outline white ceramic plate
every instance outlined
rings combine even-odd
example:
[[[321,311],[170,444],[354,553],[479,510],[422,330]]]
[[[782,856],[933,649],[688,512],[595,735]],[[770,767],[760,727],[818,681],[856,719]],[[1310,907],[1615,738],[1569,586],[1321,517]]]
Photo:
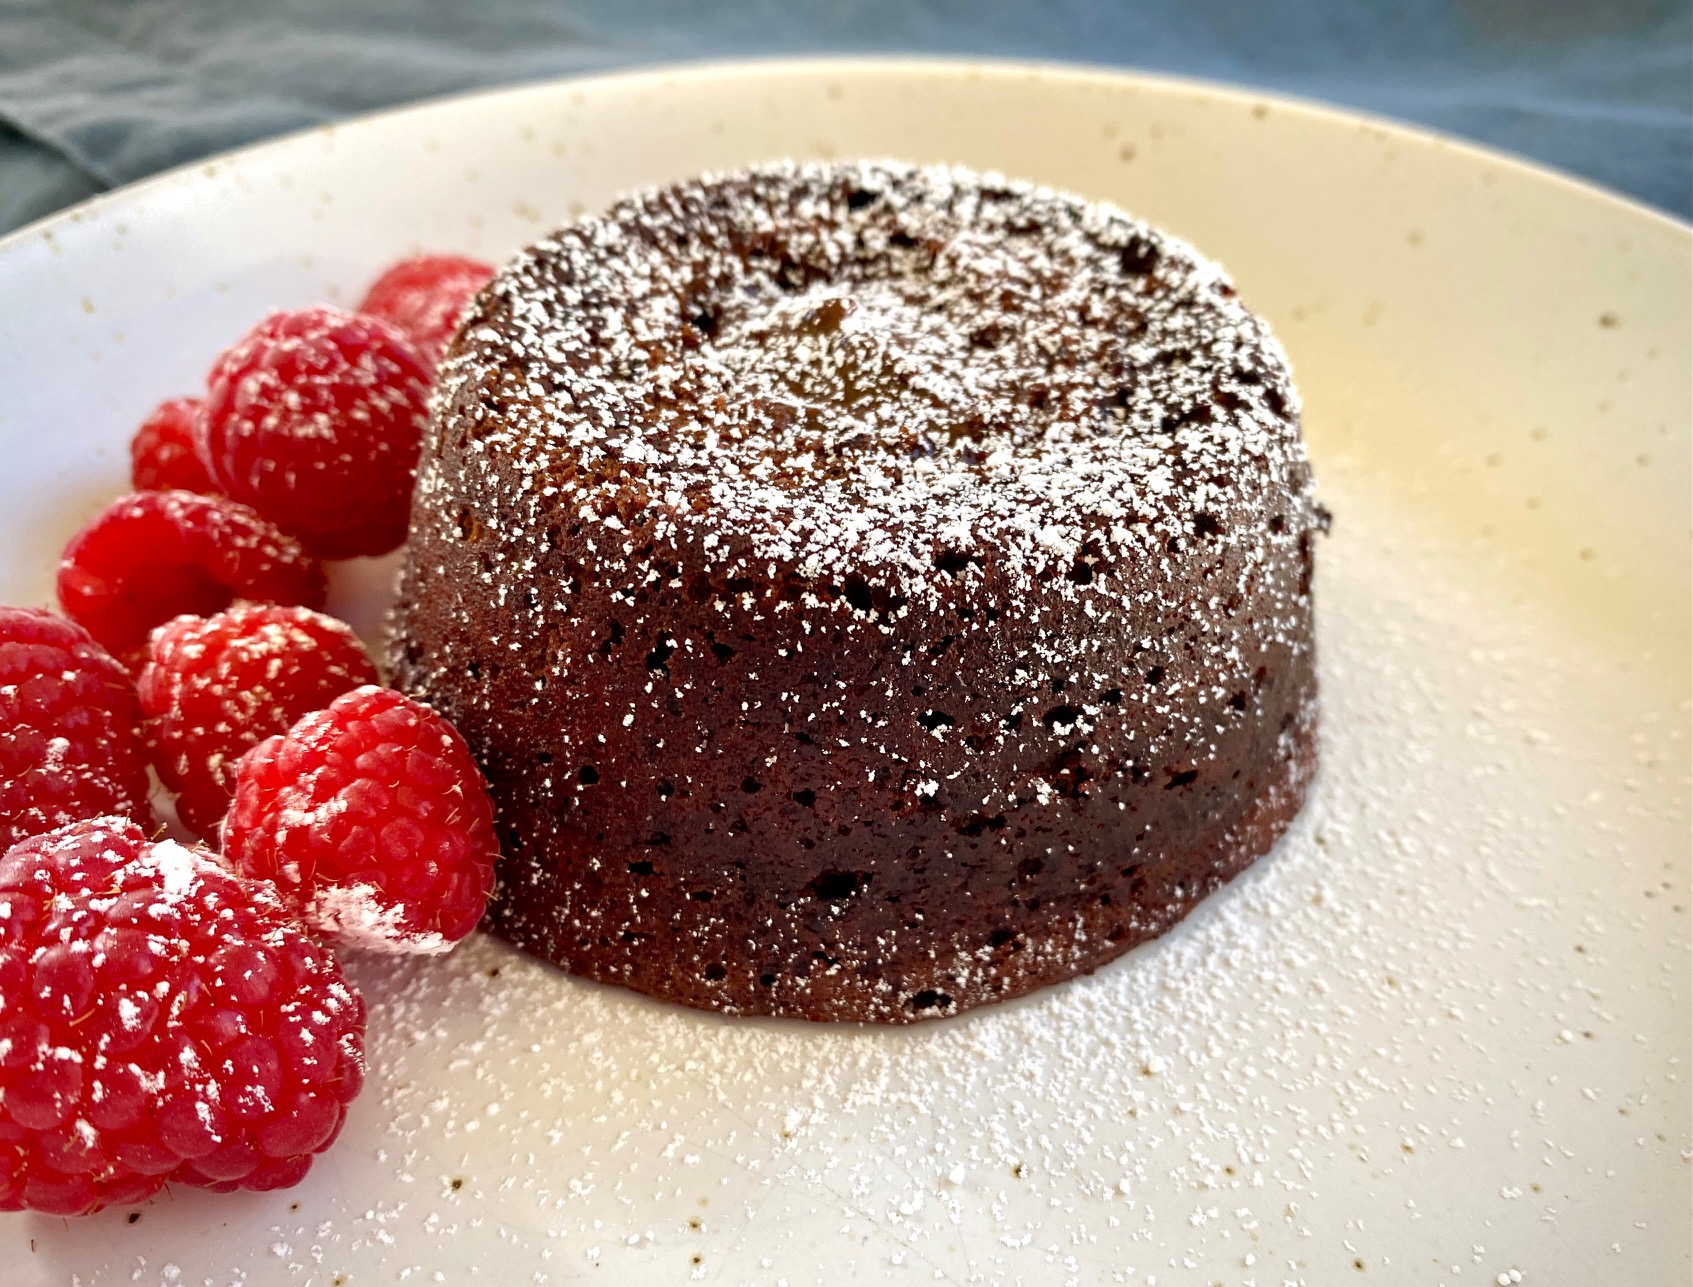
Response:
[[[1288,345],[1307,401],[1310,449],[1337,527],[1320,552],[1319,633],[1326,706],[1322,778],[1301,820],[1275,853],[1170,935],[1094,976],[1000,1008],[897,1032],[723,1020],[584,984],[481,939],[441,961],[352,964],[370,1002],[372,1078],[340,1141],[296,1191],[227,1197],[174,1189],[147,1206],[83,1220],[0,1217],[7,1282],[204,1284],[840,1282],[1271,1284],[1684,1282],[1689,1258],[1689,232],[1589,188],[1465,146],[1323,109],[1180,81],[1037,67],[855,61],[703,67],[571,82],[445,102],[288,139],[116,193],[0,244],[0,601],[45,603],[59,542],[124,480],[126,435],[156,399],[195,388],[214,353],[270,307],[353,297],[384,263],[417,246],[499,255],[631,186],[769,157],[887,154],[997,168],[1124,204],[1220,257]],[[341,606],[369,622],[380,580],[367,569],[341,585]]]

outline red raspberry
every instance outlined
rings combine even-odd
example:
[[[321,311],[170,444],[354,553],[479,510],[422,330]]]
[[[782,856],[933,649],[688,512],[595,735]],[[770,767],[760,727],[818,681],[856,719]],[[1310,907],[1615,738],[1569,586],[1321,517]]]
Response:
[[[65,1215],[141,1200],[172,1179],[214,1188],[270,1189],[295,1182],[336,1135],[363,1078],[364,1004],[345,982],[335,959],[296,925],[271,887],[230,873],[209,854],[168,841],[149,844],[139,826],[122,819],[101,817],[26,840],[0,858],[0,1210],[32,1209]]]
[[[320,558],[384,554],[404,541],[429,388],[430,375],[406,339],[387,323],[325,306],[272,314],[219,359],[209,377],[207,404],[197,428],[199,453],[224,491],[300,537]]]
[[[150,821],[145,753],[138,729],[142,718],[128,673],[78,625],[48,613],[28,608],[0,607],[0,851],[25,838],[70,822],[106,814],[123,814]]]
[[[184,398],[162,402],[141,425],[131,441],[132,483],[136,491],[179,489],[212,495],[219,490],[195,452],[194,427],[202,405],[199,399]]]
[[[474,296],[493,278],[495,270],[490,265],[461,256],[424,254],[399,262],[388,269],[372,285],[357,311],[386,320],[407,335],[430,369],[434,368],[454,334],[464,310]]]
[[[325,707],[339,694],[377,681],[377,672],[353,631],[340,621],[300,607],[238,604],[212,617],[181,616],[154,631],[138,687],[155,769],[166,786],[176,793],[177,813],[184,824],[203,837],[214,838],[233,794],[236,764],[246,751],[268,736],[286,732],[300,716]]]
[[[238,598],[319,607],[327,591],[323,571],[298,543],[245,506],[222,497],[169,491],[134,493],[113,502],[69,540],[56,578],[58,597],[67,614],[86,627],[95,639],[126,662],[136,659],[152,628],[182,613],[210,615]]]
[[[442,952],[469,933],[480,920],[493,886],[492,861],[497,851],[492,806],[482,777],[458,731],[432,710],[393,690],[369,685],[337,698],[326,709],[303,717],[285,736],[269,738],[247,754],[238,766],[235,799],[222,829],[225,860],[248,875],[273,880],[300,908],[307,925],[348,946],[391,952]]]

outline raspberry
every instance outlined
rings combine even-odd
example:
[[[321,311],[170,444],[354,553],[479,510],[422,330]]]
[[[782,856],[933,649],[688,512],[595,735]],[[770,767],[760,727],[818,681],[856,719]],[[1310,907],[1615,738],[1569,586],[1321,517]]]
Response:
[[[70,822],[106,814],[123,814],[150,821],[146,759],[138,729],[142,717],[126,670],[75,623],[35,609],[0,607],[0,851],[24,838]]]
[[[443,952],[477,926],[493,886],[494,836],[492,806],[482,777],[458,731],[436,713],[394,690],[369,685],[337,698],[326,709],[303,717],[285,736],[272,737],[249,752],[238,766],[235,797],[223,827],[224,856],[238,871],[275,881],[313,929],[345,945],[389,952]]]
[[[272,314],[220,358],[209,376],[207,404],[196,429],[199,454],[223,490],[299,537],[320,558],[383,554],[399,545],[406,536],[412,486],[429,392],[429,373],[404,337],[387,323],[325,306]]]
[[[202,405],[201,400],[185,398],[162,402],[141,425],[131,441],[132,483],[136,491],[179,489],[206,494],[215,493],[219,490],[195,453],[194,426]]]
[[[492,266],[462,256],[425,254],[394,264],[373,283],[357,311],[386,320],[407,335],[429,368],[434,369],[449,342],[468,303],[495,275]]]
[[[167,841],[149,844],[136,824],[116,817],[80,822],[22,842],[0,857],[0,1211],[27,1208],[65,1215],[141,1200],[172,1180],[217,1188],[268,1189],[295,1182],[339,1131],[347,1106],[362,1086],[364,1009],[331,955],[293,922],[273,888],[227,871],[210,854]]]
[[[180,614],[210,615],[238,598],[320,607],[327,591],[323,572],[298,543],[245,506],[223,498],[180,491],[134,493],[113,502],[69,540],[56,578],[58,597],[67,614],[87,628],[94,638],[127,663],[136,659],[153,627]]]
[[[138,689],[154,766],[165,785],[176,793],[177,814],[184,824],[203,837],[214,837],[233,793],[236,763],[249,748],[268,736],[286,732],[299,717],[328,705],[339,694],[377,681],[377,673],[351,629],[337,620],[303,608],[242,603],[209,618],[181,616],[152,632],[148,660],[139,677]]]

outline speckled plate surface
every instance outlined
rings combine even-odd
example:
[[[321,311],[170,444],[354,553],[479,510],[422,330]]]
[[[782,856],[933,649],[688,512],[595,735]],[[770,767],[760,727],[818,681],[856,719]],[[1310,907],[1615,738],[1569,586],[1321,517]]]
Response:
[[[353,297],[385,262],[416,246],[498,255],[630,186],[762,158],[887,154],[989,167],[1119,202],[1219,257],[1284,339],[1306,398],[1309,447],[1337,527],[1319,554],[1319,642],[1326,701],[1322,776],[1304,815],[1277,851],[1170,935],[1091,977],[1000,1008],[898,1032],[722,1020],[581,983],[480,938],[441,961],[352,963],[370,1004],[371,1080],[340,1141],[295,1191],[227,1197],[183,1190],[86,1220],[0,1216],[7,1283],[629,1283],[1665,1283],[1685,1280],[1690,1259],[1689,638],[1690,237],[1686,229],[1605,194],[1461,145],[1330,111],[1179,81],[1034,67],[858,61],[703,67],[562,83],[429,105],[264,146],[124,191],[0,242],[0,601],[45,603],[59,543],[125,479],[127,434],[156,399],[195,388],[214,353],[270,306]],[[345,568],[336,605],[367,626],[380,611],[384,566]]]

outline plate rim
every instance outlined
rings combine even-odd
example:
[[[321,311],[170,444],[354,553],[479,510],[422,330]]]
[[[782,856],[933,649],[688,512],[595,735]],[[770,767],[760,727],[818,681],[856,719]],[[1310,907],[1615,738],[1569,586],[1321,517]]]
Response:
[[[347,130],[409,114],[421,115],[457,104],[546,93],[569,87],[649,83],[658,85],[678,79],[707,80],[762,72],[783,75],[895,72],[914,77],[937,76],[1051,79],[1079,84],[1130,85],[1198,94],[1240,106],[1268,105],[1333,126],[1367,127],[1382,131],[1399,142],[1506,169],[1517,177],[1597,205],[1671,235],[1693,252],[1693,224],[1587,179],[1502,149],[1439,130],[1305,96],[1203,77],[1076,61],[913,54],[871,55],[774,55],[744,58],[671,60],[472,89],[425,97],[269,137],[189,161],[94,195],[0,236],[0,260],[25,244],[102,214],[105,208],[194,177],[208,168],[238,163],[293,147],[314,136],[330,137]]]

